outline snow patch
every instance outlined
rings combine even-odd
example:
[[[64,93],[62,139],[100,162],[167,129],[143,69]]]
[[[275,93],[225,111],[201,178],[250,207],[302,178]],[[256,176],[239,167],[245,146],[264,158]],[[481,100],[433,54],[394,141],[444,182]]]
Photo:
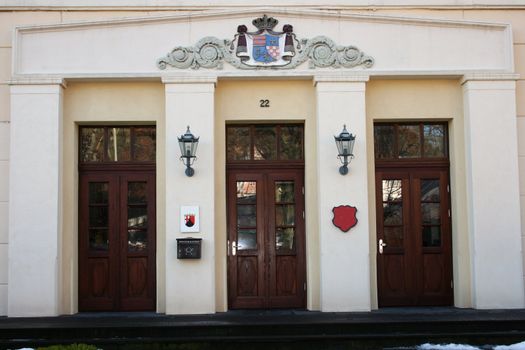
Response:
[[[510,345],[499,345],[494,347],[494,350],[525,350],[525,341],[523,342]]]
[[[469,345],[463,344],[453,344],[455,343],[447,344],[436,344],[424,343],[426,344],[419,345],[416,350],[481,350],[480,348]]]

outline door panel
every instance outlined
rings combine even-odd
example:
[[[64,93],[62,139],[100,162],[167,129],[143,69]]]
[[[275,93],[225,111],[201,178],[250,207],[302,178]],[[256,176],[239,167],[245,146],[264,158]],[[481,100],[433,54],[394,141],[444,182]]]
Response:
[[[80,174],[79,261],[79,311],[125,311],[154,310],[155,306],[155,177],[153,173],[130,173],[115,172],[111,173]]]
[[[304,283],[305,279],[303,199],[302,189],[303,185],[302,170],[293,170],[287,171],[266,169],[256,171],[230,170],[228,174],[228,245],[229,249],[228,268],[229,308],[263,308],[304,307]]]
[[[396,170],[378,168],[376,172],[377,232],[378,242],[378,285],[380,306],[437,305],[448,305],[452,304],[451,239],[449,210],[448,169],[424,170],[411,168]],[[380,247],[381,242],[385,245]]]

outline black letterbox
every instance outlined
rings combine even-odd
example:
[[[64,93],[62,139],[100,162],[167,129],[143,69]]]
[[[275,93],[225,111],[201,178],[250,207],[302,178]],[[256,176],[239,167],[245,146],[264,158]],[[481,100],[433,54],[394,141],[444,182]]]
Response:
[[[177,241],[177,259],[201,259],[201,244],[202,238],[178,238]]]

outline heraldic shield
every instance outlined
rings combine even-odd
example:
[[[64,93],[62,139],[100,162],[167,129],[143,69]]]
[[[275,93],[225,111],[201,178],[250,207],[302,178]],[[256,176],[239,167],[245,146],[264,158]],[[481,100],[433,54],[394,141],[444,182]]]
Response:
[[[333,220],[332,219],[333,224],[344,232],[348,232],[350,229],[356,225],[358,221],[356,217],[357,208],[352,206],[346,205],[340,205],[342,206],[334,207],[332,211],[334,215]]]
[[[253,57],[255,61],[267,63],[276,61],[280,58],[280,54],[279,41],[280,37],[266,34],[267,35],[257,35],[253,36]]]

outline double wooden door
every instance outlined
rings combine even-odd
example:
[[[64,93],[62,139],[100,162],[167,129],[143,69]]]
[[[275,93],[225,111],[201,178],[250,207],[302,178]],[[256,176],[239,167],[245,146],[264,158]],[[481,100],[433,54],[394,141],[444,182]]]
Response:
[[[282,169],[229,170],[228,175],[228,296],[230,308],[304,308],[306,291],[305,278],[305,254],[303,168],[286,170]]]
[[[80,174],[79,219],[79,311],[128,311],[155,310],[155,304],[155,172],[99,172],[95,171]]]
[[[378,282],[379,306],[418,306],[451,305],[453,301],[449,184],[448,168],[436,169],[408,168],[404,169],[376,168],[376,177]]]

